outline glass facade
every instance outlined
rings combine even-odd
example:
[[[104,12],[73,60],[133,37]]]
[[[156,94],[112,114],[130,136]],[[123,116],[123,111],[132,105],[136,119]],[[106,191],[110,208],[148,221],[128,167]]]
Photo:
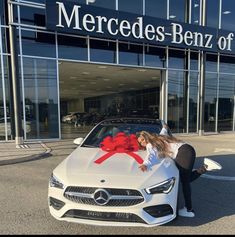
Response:
[[[17,34],[17,52],[19,59],[19,74],[21,88],[22,120],[25,140],[61,138],[62,115],[74,111],[82,113],[96,113],[96,116],[101,115],[120,112],[141,110],[142,114],[147,114],[151,111],[152,117],[156,111],[157,116],[166,120],[174,133],[198,133],[199,72],[200,67],[199,52],[186,49],[181,49],[122,41],[51,32],[46,29],[45,7],[45,0],[24,1],[18,0],[10,2],[14,7],[14,21]],[[234,131],[235,117],[235,57],[226,55],[207,53],[205,67],[205,107],[204,126],[205,132],[213,132]],[[201,25],[201,18],[200,5],[203,1],[195,0],[95,0],[77,0],[76,3],[88,4],[94,6],[181,22],[187,22],[197,25]],[[1,14],[0,73],[0,140],[7,140],[12,139],[11,119],[11,82],[9,61],[10,53],[8,46],[8,27],[3,10]],[[234,2],[227,0],[204,0],[207,5],[206,20],[206,26],[234,31]],[[160,113],[160,105],[161,83],[165,83],[167,87],[164,95],[166,100],[164,112]],[[71,73],[69,77],[64,76],[62,66],[64,62],[77,63],[70,71]],[[108,73],[98,74],[102,66]],[[119,69],[116,76],[109,69],[115,70]],[[79,75],[73,75],[74,67]],[[2,6],[8,1],[1,1]],[[141,73],[148,72],[147,76]],[[124,87],[128,85],[128,91]],[[67,102],[65,98],[71,98]]]

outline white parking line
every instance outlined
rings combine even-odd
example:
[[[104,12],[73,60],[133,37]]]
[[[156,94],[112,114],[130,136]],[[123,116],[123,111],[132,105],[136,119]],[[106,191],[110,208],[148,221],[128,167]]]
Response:
[[[202,174],[201,177],[211,179],[217,180],[230,181],[235,181],[235,177],[225,176],[218,176],[214,175]]]

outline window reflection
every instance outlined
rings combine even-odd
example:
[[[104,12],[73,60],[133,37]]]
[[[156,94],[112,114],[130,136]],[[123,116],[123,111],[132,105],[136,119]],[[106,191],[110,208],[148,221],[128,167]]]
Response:
[[[38,56],[53,57],[55,58],[56,56],[55,37],[55,35],[36,31],[29,31],[23,30],[22,33],[22,44],[23,54],[26,55]]]
[[[235,17],[235,2],[230,0],[223,0],[222,3],[221,23],[221,28],[225,30],[229,30],[234,31],[235,25],[234,21]]]
[[[169,62],[168,67],[171,68],[183,69],[185,68],[184,64],[185,60],[185,51],[181,50],[176,50],[170,49],[169,52]]]
[[[219,90],[218,111],[218,130],[221,131],[232,131],[233,129],[233,123],[235,95],[235,75],[232,75],[220,74],[219,85]]]
[[[143,0],[118,0],[118,9],[119,11],[123,11],[132,13],[141,14],[142,16],[143,12]]]
[[[211,72],[217,72],[218,58],[219,57],[215,54],[206,54],[206,71]]]
[[[220,73],[231,73],[235,74],[235,57],[229,56],[225,56],[221,55],[220,58]]]
[[[154,17],[166,19],[167,17],[167,1],[165,0],[145,0],[145,15]]]
[[[193,70],[198,70],[198,60],[199,56],[198,52],[196,52],[190,51],[190,69]]]
[[[179,21],[181,22],[185,22],[185,0],[169,0],[169,20]]]
[[[160,68],[167,66],[165,65],[166,59],[166,55],[165,50],[167,49],[156,47],[152,47],[148,45],[146,46],[145,47],[145,64],[146,66],[157,67],[162,67]]]
[[[216,113],[216,109],[217,91],[217,83],[218,77],[216,73],[206,73],[205,88],[205,104],[204,123],[205,123],[204,128],[205,132],[215,132]]]
[[[197,118],[198,96],[198,73],[196,72],[190,72],[189,89],[189,132],[197,132]]]
[[[206,19],[207,23],[206,25],[214,28],[218,28],[219,16],[219,0],[207,0],[206,3],[207,4],[206,7]]]
[[[87,40],[86,38],[74,37],[70,36],[58,35],[58,54],[59,58],[67,59],[82,60],[88,60],[88,53],[87,44]]]
[[[192,0],[191,5],[191,24],[194,24],[199,25],[200,21],[200,0]]]
[[[40,26],[44,26],[46,25],[45,14],[45,9],[43,9],[32,7],[24,6],[20,6],[20,23],[22,24],[33,25]]]
[[[101,7],[115,10],[116,8],[116,0],[87,0],[87,1],[89,5]]]
[[[99,62],[116,63],[116,42],[101,40],[97,40],[91,39],[90,42],[90,60],[92,61]]]
[[[143,64],[143,47],[142,45],[138,45],[126,43],[119,43],[119,63],[122,64],[137,65],[142,66]]]
[[[56,61],[52,60],[44,60],[40,59],[24,58],[23,62],[24,72],[25,97],[25,106],[26,122],[30,127],[30,131],[27,136],[28,139],[59,138],[58,112],[58,93],[56,89],[57,87]]]
[[[184,99],[184,79],[185,73],[181,71],[177,71],[169,70],[168,79],[168,124],[172,131],[175,132],[186,132],[185,124],[184,109],[184,101],[186,97]]]

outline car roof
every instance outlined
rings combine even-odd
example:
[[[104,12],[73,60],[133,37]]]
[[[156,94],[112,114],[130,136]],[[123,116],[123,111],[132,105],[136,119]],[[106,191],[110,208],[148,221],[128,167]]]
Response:
[[[135,118],[129,117],[124,117],[120,118],[112,118],[106,119],[100,122],[99,124],[127,124],[125,123],[132,124],[147,124],[162,125],[163,123],[163,121],[158,119],[144,118],[139,117],[141,118],[133,117]]]

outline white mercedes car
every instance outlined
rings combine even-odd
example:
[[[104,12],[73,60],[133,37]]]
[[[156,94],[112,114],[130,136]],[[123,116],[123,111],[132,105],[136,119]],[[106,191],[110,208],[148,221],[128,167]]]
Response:
[[[48,200],[49,209],[52,216],[59,220],[87,224],[109,226],[137,226],[150,227],[164,224],[174,219],[177,213],[177,202],[179,178],[178,170],[172,159],[162,159],[160,163],[153,166],[151,170],[143,173],[138,167],[143,161],[146,155],[146,151],[138,149],[135,143],[136,133],[144,130],[153,133],[159,133],[162,127],[163,121],[152,119],[130,118],[124,118],[120,119],[108,119],[101,122],[94,127],[84,139],[80,138],[75,139],[74,142],[79,145],[67,158],[54,169],[49,181]]]

